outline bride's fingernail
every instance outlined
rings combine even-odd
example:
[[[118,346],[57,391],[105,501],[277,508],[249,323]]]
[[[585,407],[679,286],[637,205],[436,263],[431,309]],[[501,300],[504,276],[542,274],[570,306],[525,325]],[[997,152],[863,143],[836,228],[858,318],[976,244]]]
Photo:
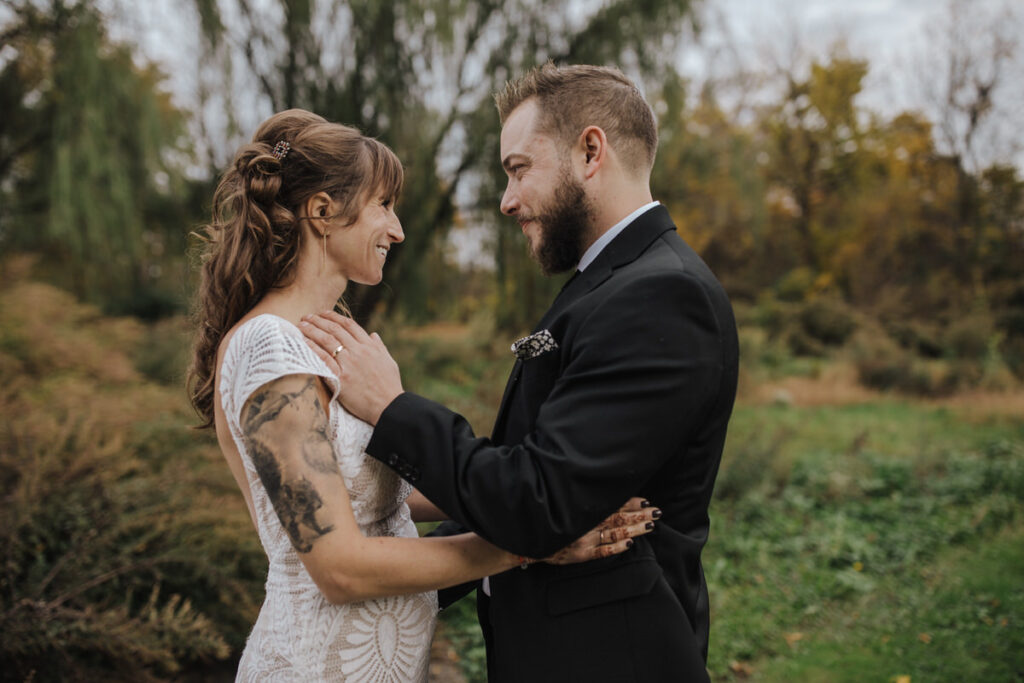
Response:
[[[663,512],[659,509],[655,509],[652,513],[652,517],[653,519],[657,519],[661,518]]]
[[[626,541],[626,548],[631,548],[633,545],[633,541],[634,540],[630,539]]]
[[[648,530],[653,530],[654,526],[654,522],[647,522],[645,525],[645,529]]]
[[[646,508],[651,506],[651,505],[650,501],[646,500],[641,501],[641,508]]]

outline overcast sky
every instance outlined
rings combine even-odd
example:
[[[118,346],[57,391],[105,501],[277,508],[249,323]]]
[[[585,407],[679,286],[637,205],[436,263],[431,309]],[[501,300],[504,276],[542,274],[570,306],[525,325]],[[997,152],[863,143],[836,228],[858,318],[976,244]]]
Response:
[[[941,25],[949,16],[949,0],[702,0],[703,29],[698,44],[685,48],[679,58],[683,71],[699,83],[703,78],[729,75],[739,69],[769,69],[774,61],[784,66],[807,65],[809,56],[823,58],[840,41],[851,56],[867,58],[870,70],[859,103],[888,116],[907,109],[923,110],[932,119],[924,91],[929,81],[942,78],[936,44]],[[182,0],[97,0],[113,19],[112,32],[116,38],[136,42],[148,57],[165,65],[169,88],[178,95],[178,103],[188,109],[194,102],[194,84],[201,52],[193,3]],[[1001,11],[1008,14],[1005,22],[1015,27],[1015,36],[1024,35],[1024,0],[961,0],[968,10],[965,22],[982,21]],[[1003,135],[1024,128],[1024,94],[1024,87],[1005,88],[1000,97],[1017,97],[1013,107],[997,100],[999,108],[1010,111]],[[1024,83],[1024,49],[1017,49],[1015,66],[1005,82]],[[255,125],[272,111],[252,111],[245,124]],[[1024,155],[1019,148],[1012,157],[1024,168]],[[577,0],[585,5],[600,0]]]

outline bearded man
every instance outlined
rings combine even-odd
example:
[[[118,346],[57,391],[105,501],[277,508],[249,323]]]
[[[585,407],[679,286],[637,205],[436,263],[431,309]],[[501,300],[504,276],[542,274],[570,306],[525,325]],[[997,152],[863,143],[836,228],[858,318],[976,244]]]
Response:
[[[736,391],[738,351],[734,316],[722,287],[696,253],[678,235],[666,209],[652,199],[649,182],[658,140],[653,112],[633,83],[618,70],[592,66],[556,67],[549,63],[510,83],[496,96],[501,122],[501,163],[509,179],[500,210],[517,221],[545,274],[577,270],[530,335],[512,345],[516,358],[490,439],[475,437],[465,419],[436,403],[402,390],[397,368],[380,340],[341,316],[314,316],[307,333],[342,380],[341,401],[348,410],[376,427],[366,452],[394,469],[458,524],[523,557],[545,557],[582,535],[634,495],[653,501],[663,512],[656,529],[619,555],[571,566],[536,564],[486,579],[478,593],[478,610],[487,646],[489,680],[496,682],[549,681],[705,681],[710,604],[700,558],[709,530],[708,510]]]

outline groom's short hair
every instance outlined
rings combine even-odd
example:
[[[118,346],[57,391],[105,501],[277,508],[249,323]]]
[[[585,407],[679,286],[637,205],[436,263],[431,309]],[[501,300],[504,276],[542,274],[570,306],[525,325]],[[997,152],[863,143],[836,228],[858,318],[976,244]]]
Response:
[[[585,65],[556,66],[549,61],[507,84],[494,96],[502,125],[516,108],[531,98],[537,98],[540,111],[539,131],[551,135],[570,145],[587,126],[595,125],[603,129],[611,145],[631,170],[649,172],[653,165],[658,139],[657,128],[653,112],[634,83],[616,68]]]

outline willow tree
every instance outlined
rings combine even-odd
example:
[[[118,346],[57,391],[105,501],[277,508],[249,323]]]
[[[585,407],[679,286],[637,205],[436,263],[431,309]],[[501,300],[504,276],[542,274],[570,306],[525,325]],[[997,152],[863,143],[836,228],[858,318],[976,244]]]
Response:
[[[407,184],[399,209],[407,241],[391,252],[384,277],[390,287],[361,290],[352,295],[355,312],[365,315],[379,304],[396,305],[408,319],[421,319],[431,312],[432,281],[447,274],[427,272],[428,254],[444,248],[444,237],[459,213],[463,222],[498,227],[493,245],[498,275],[498,317],[505,327],[522,327],[549,303],[553,284],[541,279],[525,261],[521,236],[505,233],[497,215],[499,187],[498,122],[490,96],[504,81],[545,60],[618,64],[655,82],[675,55],[674,44],[684,32],[694,0],[618,0],[569,4],[552,0],[401,0],[393,3],[370,0],[271,0],[267,2],[195,0],[206,41],[207,62],[223,64],[239,80],[253,84],[235,102],[250,102],[255,90],[265,112],[298,106],[314,110],[329,119],[351,124],[391,145],[407,165]]]
[[[105,31],[102,18],[91,2],[66,2],[59,0],[42,7],[30,2],[10,3],[13,14],[0,39],[12,55],[0,72],[4,116],[0,129],[0,183],[4,197],[0,237],[7,247],[41,254],[43,270],[84,297],[107,304],[132,298],[160,277],[165,246],[161,226],[167,219],[162,210],[177,190],[180,177],[174,162],[185,121],[161,89],[162,75],[152,66],[136,66],[131,48],[111,42]]]

